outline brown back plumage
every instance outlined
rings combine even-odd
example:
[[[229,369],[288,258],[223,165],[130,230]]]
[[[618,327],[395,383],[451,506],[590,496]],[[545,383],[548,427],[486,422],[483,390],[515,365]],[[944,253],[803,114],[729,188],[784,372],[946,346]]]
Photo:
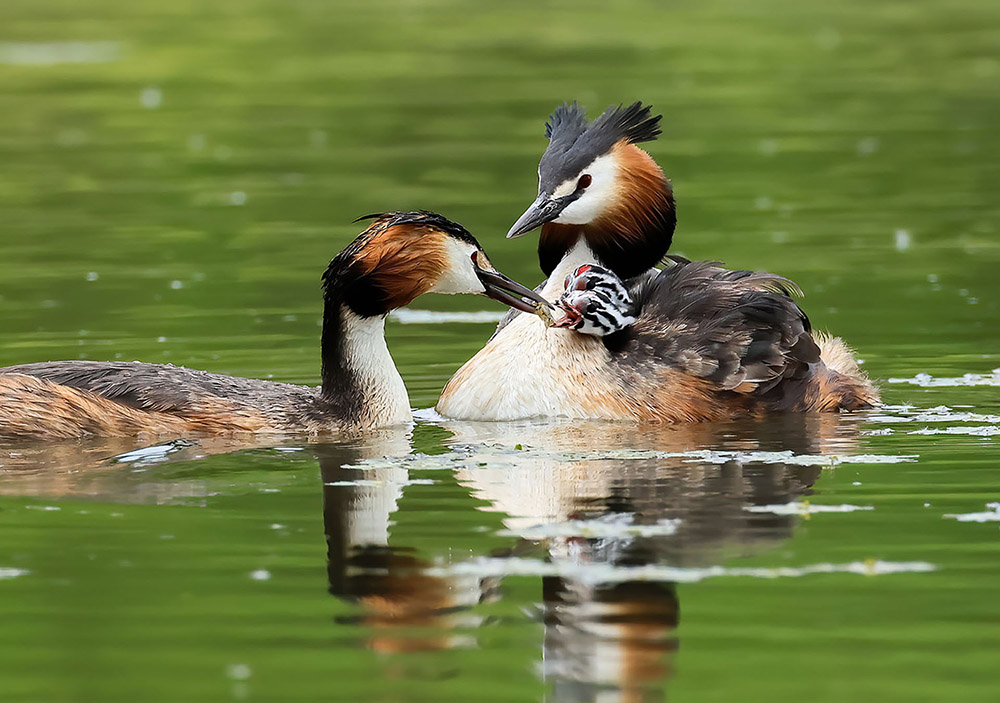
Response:
[[[706,382],[714,393],[733,394],[733,402],[751,408],[757,406],[780,410],[828,410],[865,408],[877,401],[877,393],[860,371],[853,377],[825,366],[808,319],[790,296],[800,293],[793,282],[776,274],[726,269],[713,262],[691,262],[675,258],[672,267],[651,272],[632,281],[630,290],[635,300],[637,321],[630,327],[603,339],[617,364],[625,371],[635,371],[643,367],[668,368]]]
[[[62,437],[196,434],[205,435],[269,431],[299,431],[315,433],[338,427],[329,415],[329,408],[316,389],[262,380],[225,376],[171,365],[124,362],[63,361],[29,364],[0,368],[0,436]]]

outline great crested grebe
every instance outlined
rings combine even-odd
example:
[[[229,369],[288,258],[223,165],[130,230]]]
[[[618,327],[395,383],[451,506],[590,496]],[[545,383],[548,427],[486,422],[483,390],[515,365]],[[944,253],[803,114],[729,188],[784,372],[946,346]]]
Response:
[[[656,162],[636,144],[658,137],[660,118],[639,102],[626,107],[611,107],[590,124],[577,104],[559,106],[545,125],[549,144],[540,161],[538,197],[511,228],[508,237],[518,237],[541,225],[538,257],[547,279],[537,290],[550,301],[565,295],[559,306],[566,313],[553,330],[531,315],[507,316],[487,345],[451,378],[436,407],[441,414],[457,419],[508,420],[542,416],[671,422],[716,419],[769,411],[856,410],[877,404],[878,394],[842,340],[812,333],[808,318],[789,296],[799,289],[787,279],[768,273],[728,270],[717,264],[669,257],[664,270],[653,268],[666,257],[677,221],[671,185]],[[600,279],[624,282],[631,305],[622,297],[585,295],[573,305],[582,266],[598,265],[610,273]],[[605,315],[583,315],[583,304],[605,311]]]
[[[412,420],[406,389],[386,346],[384,335],[385,315],[425,293],[482,293],[520,310],[537,312],[545,299],[496,271],[473,236],[460,225],[431,212],[417,211],[372,215],[375,221],[332,261],[323,276],[324,307],[321,346],[321,387],[310,387],[221,375],[162,364],[70,361],[29,364],[0,368],[0,436],[67,438],[86,436],[209,435],[240,433],[306,433],[314,435],[394,425]]]

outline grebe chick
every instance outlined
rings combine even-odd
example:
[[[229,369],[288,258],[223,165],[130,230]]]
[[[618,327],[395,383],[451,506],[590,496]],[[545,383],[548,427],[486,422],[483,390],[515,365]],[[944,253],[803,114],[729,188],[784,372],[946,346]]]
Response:
[[[562,313],[562,317],[555,319],[552,326],[574,330],[583,334],[603,337],[622,330],[635,322],[633,300],[621,279],[605,268],[594,264],[586,264],[579,267],[564,279],[564,292],[555,304],[556,310]]]
[[[538,259],[547,279],[537,290],[549,300],[564,294],[563,279],[585,265],[600,265],[623,281],[634,303],[635,324],[605,335],[579,334],[575,330],[549,329],[529,315],[507,315],[485,347],[451,377],[436,407],[443,416],[474,420],[510,420],[544,416],[596,419],[672,421],[708,420],[775,411],[835,411],[868,408],[880,402],[878,393],[841,340],[812,333],[807,316],[789,297],[797,289],[790,281],[770,274],[727,270],[715,263],[678,260],[661,271],[655,267],[667,256],[677,220],[672,186],[657,163],[637,145],[658,138],[661,118],[638,101],[630,106],[610,107],[591,123],[577,104],[558,106],[546,124],[547,147],[538,164],[538,196],[511,228],[507,237],[518,237],[541,226]],[[608,323],[588,329],[601,332]]]
[[[473,236],[460,225],[432,212],[416,211],[372,215],[374,222],[332,261],[323,276],[324,309],[321,342],[321,387],[310,387],[209,373],[163,364],[69,361],[27,364],[0,369],[0,436],[62,438],[89,436],[146,436],[221,435],[237,433],[299,433],[321,435],[401,424],[412,420],[407,392],[384,341],[384,322],[388,311],[405,306],[424,292],[485,294],[519,310],[537,312],[549,304],[540,296],[496,271]]]

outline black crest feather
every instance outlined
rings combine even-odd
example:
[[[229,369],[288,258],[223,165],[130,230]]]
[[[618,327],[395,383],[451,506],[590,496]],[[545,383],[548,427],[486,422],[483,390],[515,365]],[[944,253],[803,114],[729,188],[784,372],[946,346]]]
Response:
[[[607,139],[613,139],[612,144],[624,138],[628,143],[637,143],[655,140],[662,132],[660,125],[661,115],[651,116],[651,106],[645,106],[638,101],[626,107],[620,106],[609,108],[592,123],[588,130],[597,133],[607,133]]]
[[[575,101],[571,104],[564,103],[553,111],[545,125],[545,135],[550,141],[556,140],[569,146],[587,129],[585,110]]]
[[[565,103],[554,110],[546,124],[545,133],[550,142],[539,164],[540,192],[550,192],[564,181],[575,176],[595,159],[611,150],[614,145],[623,140],[629,143],[637,143],[655,140],[661,133],[660,122],[662,115],[652,115],[651,107],[638,102],[625,106],[611,106],[591,123],[587,122],[584,108],[574,102],[570,104]]]

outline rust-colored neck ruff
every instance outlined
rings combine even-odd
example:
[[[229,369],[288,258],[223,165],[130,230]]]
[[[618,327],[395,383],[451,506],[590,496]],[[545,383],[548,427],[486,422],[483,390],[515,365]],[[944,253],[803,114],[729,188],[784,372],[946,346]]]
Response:
[[[666,254],[670,246],[676,222],[675,204],[670,184],[657,164],[646,152],[634,145],[621,142],[611,150],[618,164],[617,178],[619,183],[617,197],[598,218],[584,225],[573,225],[550,223],[543,225],[538,248],[540,265],[546,275],[550,275],[563,257],[582,236],[601,263],[623,278],[630,278],[656,265]]]

